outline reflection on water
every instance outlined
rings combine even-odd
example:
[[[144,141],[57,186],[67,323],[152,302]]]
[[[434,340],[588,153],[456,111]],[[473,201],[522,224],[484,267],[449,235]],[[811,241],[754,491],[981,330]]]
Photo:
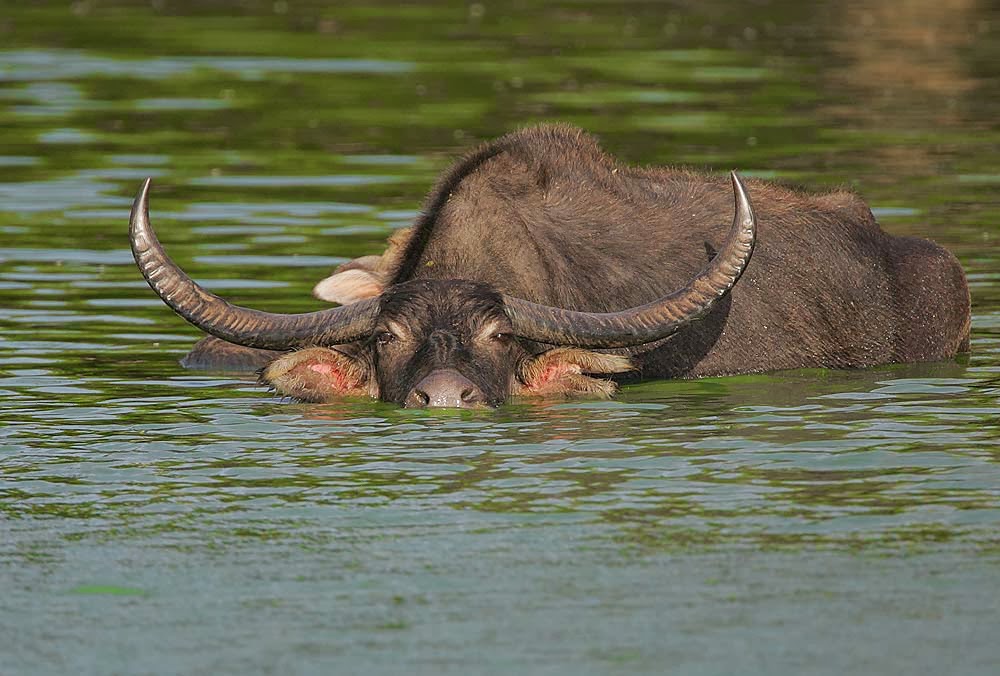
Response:
[[[200,69],[220,71],[248,78],[259,78],[277,73],[397,73],[412,70],[411,64],[365,59],[333,59],[315,58],[305,59],[262,57],[183,57],[128,59],[117,58],[113,59],[74,50],[7,50],[0,57],[0,65],[5,80],[38,83],[52,80],[128,76],[144,79],[156,79],[187,74]],[[26,89],[37,91],[62,91],[57,87],[34,84]]]
[[[708,2],[678,12],[657,3],[561,3],[530,13],[507,3],[303,6],[298,3],[245,3],[238,16],[190,2],[11,6],[0,18],[0,418],[0,614],[1,656],[12,673],[454,672],[661,673],[666,662],[684,673],[992,673],[999,656],[994,646],[1000,515],[1000,203],[997,199],[996,13],[980,3],[823,3],[807,12],[786,1],[764,7]],[[814,186],[855,186],[893,233],[933,236],[958,254],[969,273],[974,309],[972,355],[947,363],[638,384],[611,402],[518,401],[490,412],[414,412],[360,400],[320,406],[279,401],[244,376],[185,372],[176,362],[198,335],[155,299],[134,269],[125,238],[128,207],[142,179],[152,175],[154,219],[170,254],[207,286],[241,304],[289,313],[317,309],[311,285],[347,258],[378,252],[393,229],[409,224],[439,170],[477,141],[540,119],[565,119],[597,132],[611,151],[634,163],[690,163]]]

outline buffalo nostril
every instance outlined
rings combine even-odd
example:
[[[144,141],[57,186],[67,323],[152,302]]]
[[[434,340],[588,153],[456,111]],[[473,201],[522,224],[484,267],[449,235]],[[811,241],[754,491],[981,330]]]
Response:
[[[428,406],[430,399],[429,395],[424,391],[415,388],[408,395],[404,403],[404,406],[410,408],[420,408]]]
[[[478,388],[472,387],[468,387],[461,392],[461,398],[464,403],[479,403],[483,400]]]

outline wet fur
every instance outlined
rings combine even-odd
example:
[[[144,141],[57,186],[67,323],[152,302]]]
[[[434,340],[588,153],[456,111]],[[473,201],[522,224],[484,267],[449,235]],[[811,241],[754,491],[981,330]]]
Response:
[[[393,281],[415,278],[468,278],[486,282],[502,292],[546,304],[580,310],[611,311],[649,302],[686,284],[706,264],[706,251],[719,248],[733,220],[733,195],[726,179],[678,169],[628,167],[603,152],[592,137],[573,127],[554,125],[524,129],[489,143],[453,167],[429,196]],[[758,241],[752,260],[728,298],[700,320],[685,327],[663,346],[636,357],[643,377],[697,377],[804,367],[853,368],[882,363],[946,359],[968,348],[970,298],[962,267],[948,251],[928,240],[883,233],[863,199],[847,191],[813,195],[756,179],[746,183],[758,218]]]
[[[683,286],[703,268],[727,234],[733,215],[733,195],[726,179],[678,169],[628,167],[603,152],[592,137],[571,126],[549,125],[524,129],[486,144],[448,170],[429,195],[414,227],[396,233],[385,256],[357,259],[337,271],[364,270],[387,292],[382,306],[406,321],[424,322],[473,316],[452,299],[412,293],[420,280],[474,280],[489,298],[471,313],[501,313],[497,291],[545,304],[590,311],[611,311],[646,303]],[[755,179],[746,182],[759,220],[756,250],[739,284],[702,319],[683,328],[668,341],[636,356],[632,363],[641,377],[691,377],[756,372],[799,367],[851,368],[889,362],[945,359],[969,348],[970,302],[964,273],[952,254],[926,239],[890,236],[881,230],[863,199],[847,191],[813,195]],[[524,381],[538,383],[541,373],[555,373],[540,360],[540,352],[556,359],[559,351],[520,342],[519,365],[481,373],[511,393],[533,394]],[[397,401],[406,383],[427,369],[433,354],[413,352],[408,362],[391,365],[374,360],[382,398]],[[609,396],[611,385],[594,385],[574,379],[595,368],[617,369],[620,364],[581,364],[577,361],[562,374],[569,390]]]
[[[382,295],[376,336],[388,331],[397,337],[387,345],[374,344],[370,346],[382,399],[402,403],[415,385],[436,369],[454,368],[480,388],[486,403],[497,407],[510,396],[517,364],[530,355],[520,341],[514,339],[510,321],[504,312],[501,296],[489,285],[462,280],[413,280],[392,286]],[[494,340],[496,334],[510,337]]]
[[[318,347],[299,350],[276,358],[261,373],[260,380],[280,394],[304,401],[323,402],[350,396],[367,396],[403,404],[414,386],[437,369],[456,369],[480,389],[485,402],[496,407],[513,394],[523,396],[610,397],[617,388],[612,381],[584,375],[628,372],[632,367],[629,358],[573,348],[556,348],[533,354],[534,346],[514,337],[498,294],[486,285],[458,280],[438,281],[427,280],[403,283],[390,289],[382,296],[379,323],[371,339],[336,349]],[[389,333],[394,337],[383,344],[378,336]]]

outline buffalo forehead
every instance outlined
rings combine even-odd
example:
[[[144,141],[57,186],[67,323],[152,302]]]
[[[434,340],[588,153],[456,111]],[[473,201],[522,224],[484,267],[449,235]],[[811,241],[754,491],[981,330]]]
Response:
[[[451,330],[466,333],[478,333],[487,322],[503,327],[509,323],[503,310],[503,301],[499,294],[489,286],[481,283],[462,280],[416,280],[395,286],[383,295],[382,308],[382,318],[403,324],[413,331]]]

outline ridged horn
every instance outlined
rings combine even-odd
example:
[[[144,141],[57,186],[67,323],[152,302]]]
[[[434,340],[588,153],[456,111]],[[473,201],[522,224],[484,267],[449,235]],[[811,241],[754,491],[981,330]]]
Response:
[[[735,215],[729,236],[714,259],[685,287],[648,304],[615,312],[599,313],[576,311],[541,305],[517,298],[504,296],[506,311],[518,336],[541,343],[596,348],[616,348],[642,345],[666,338],[687,323],[707,312],[717,300],[726,294],[739,279],[751,257],[756,238],[756,219],[745,187],[735,171],[731,175],[735,199]]]
[[[183,318],[203,331],[224,340],[248,347],[277,350],[314,345],[331,345],[347,343],[361,338],[371,332],[378,307],[378,299],[370,299],[350,305],[302,314],[284,314],[263,312],[231,304],[198,285],[167,256],[149,222],[148,203],[151,180],[147,177],[133,203],[129,223],[130,244],[135,261],[149,285],[165,303]]]

